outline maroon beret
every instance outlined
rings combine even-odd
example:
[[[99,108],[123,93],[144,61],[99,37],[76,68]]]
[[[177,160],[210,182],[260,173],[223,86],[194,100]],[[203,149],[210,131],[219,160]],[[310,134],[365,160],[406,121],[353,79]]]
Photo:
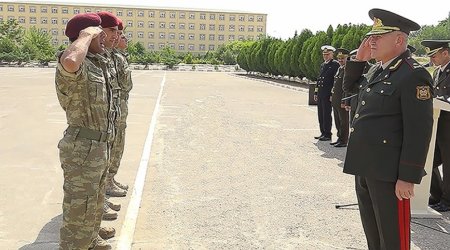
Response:
[[[123,22],[122,20],[118,18],[119,23],[118,26],[118,30],[123,30],[124,29]]]
[[[103,28],[107,28],[114,27],[119,25],[119,22],[117,17],[111,13],[107,11],[103,11],[96,13],[100,16],[101,20],[101,25]]]
[[[95,13],[82,13],[76,15],[68,21],[65,31],[65,35],[72,41],[76,40],[78,38],[80,31],[88,27],[95,26],[93,27],[98,27],[101,23],[101,18]]]

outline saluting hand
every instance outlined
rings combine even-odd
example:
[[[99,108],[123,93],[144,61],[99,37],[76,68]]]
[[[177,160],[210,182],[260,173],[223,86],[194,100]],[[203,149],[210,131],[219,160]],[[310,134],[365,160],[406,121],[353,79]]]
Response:
[[[414,197],[414,183],[410,183],[405,181],[399,180],[397,180],[395,188],[395,191],[396,195],[399,200],[405,199],[409,199],[412,197]]]
[[[371,58],[371,52],[369,40],[369,37],[365,37],[367,38],[364,38],[358,49],[356,56],[356,60],[359,61],[369,61]]]
[[[92,36],[92,40],[93,39],[103,32],[103,31],[100,27],[96,27],[92,26],[90,27],[88,27],[80,31],[80,36]]]

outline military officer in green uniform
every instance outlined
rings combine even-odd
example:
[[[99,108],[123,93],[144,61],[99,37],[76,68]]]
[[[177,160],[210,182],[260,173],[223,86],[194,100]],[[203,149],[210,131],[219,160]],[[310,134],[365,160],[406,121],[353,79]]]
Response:
[[[432,180],[430,193],[431,193],[431,207],[437,211],[442,212],[450,211],[450,112],[441,110],[438,122],[438,128],[436,136],[435,154],[434,159]],[[430,60],[438,68],[433,72],[434,86],[434,96],[439,99],[450,103],[450,51],[449,44],[450,40],[424,40],[421,44],[425,47]],[[443,178],[442,180],[438,168],[442,164],[443,170]]]
[[[424,167],[433,126],[432,80],[430,74],[410,56],[407,46],[409,32],[420,29],[418,24],[397,14],[381,9],[371,9],[368,14],[374,22],[373,27],[358,49],[356,60],[347,62],[345,74],[347,78],[361,83],[355,117],[352,123],[347,152],[344,165],[344,172],[355,176],[355,186],[361,218],[369,249],[410,249],[410,198],[414,196],[414,184],[419,184],[425,174]],[[367,61],[373,58],[378,62],[370,68],[367,74],[362,74]]]
[[[67,24],[65,32],[71,43],[65,51],[59,54],[55,78],[56,92],[61,106],[66,113],[68,126],[58,145],[61,164],[64,176],[63,221],[60,231],[60,249],[112,249],[110,245],[99,236],[101,218],[104,202],[105,186],[109,160],[109,144],[113,138],[113,126],[111,117],[110,90],[107,82],[109,78],[105,75],[106,69],[106,59],[101,55],[104,51],[104,43],[106,35],[99,26],[102,20],[96,13],[87,13],[74,16]]]
[[[343,92],[343,85],[342,87],[345,66],[349,55],[349,51],[343,48],[338,48],[336,51],[336,55],[338,62],[340,66],[335,76],[334,83],[332,90],[331,102],[332,104],[335,124],[337,131],[337,141],[330,143],[336,147],[346,147],[347,145],[349,130],[349,112],[345,108],[345,104],[342,99],[344,95]]]

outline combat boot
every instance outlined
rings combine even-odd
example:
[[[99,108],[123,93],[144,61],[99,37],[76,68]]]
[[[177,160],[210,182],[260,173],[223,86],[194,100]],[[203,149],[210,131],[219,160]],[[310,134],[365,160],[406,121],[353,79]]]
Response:
[[[115,211],[120,211],[121,207],[121,204],[111,202],[109,199],[105,198],[105,202],[108,206],[110,208]]]
[[[107,241],[103,239],[99,236],[97,236],[97,237],[93,243],[93,246],[88,249],[91,250],[111,250],[112,248],[112,247]]]
[[[117,219],[118,215],[117,212],[113,211],[105,202],[104,206],[102,218],[104,220],[113,220]]]
[[[98,234],[102,239],[106,240],[111,238],[114,237],[116,232],[114,228],[112,227],[100,227],[99,233]]]
[[[128,185],[124,184],[121,183],[116,180],[115,179],[113,174],[112,179],[114,184],[118,187],[124,190],[128,191],[129,187]]]
[[[120,188],[115,185],[113,181],[113,176],[109,174],[108,174],[106,182],[106,195],[113,197],[122,197],[126,196],[127,192],[127,191]]]

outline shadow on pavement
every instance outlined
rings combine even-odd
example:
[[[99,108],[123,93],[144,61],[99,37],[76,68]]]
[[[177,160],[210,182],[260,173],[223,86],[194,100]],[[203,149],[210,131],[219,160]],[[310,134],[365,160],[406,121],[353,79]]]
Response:
[[[339,148],[337,148],[331,145],[330,144],[331,141],[318,141],[313,144],[319,149],[319,150],[323,152],[322,157],[332,159],[336,159],[340,161],[338,165],[339,167],[343,168],[343,163],[345,159],[346,152],[346,148],[345,147]]]
[[[61,214],[51,219],[47,224],[46,223],[39,233],[35,241],[32,243],[19,248],[19,250],[45,250],[58,249],[59,245],[59,231],[62,221],[62,214]]]
[[[445,250],[449,249],[450,243],[450,212],[442,213],[442,218],[436,219],[419,219],[413,218],[411,222],[412,238],[412,242],[418,247],[422,250]]]

